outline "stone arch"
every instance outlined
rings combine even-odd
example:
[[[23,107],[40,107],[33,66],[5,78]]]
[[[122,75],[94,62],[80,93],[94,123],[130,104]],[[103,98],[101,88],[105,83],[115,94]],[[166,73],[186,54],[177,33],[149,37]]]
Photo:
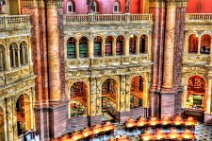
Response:
[[[20,61],[21,65],[26,65],[28,61],[28,46],[26,42],[24,41],[22,41],[20,45]]]
[[[10,45],[10,59],[11,67],[15,68],[19,66],[18,62],[19,58],[18,59],[19,48],[17,43],[13,43],[11,44]]]
[[[206,99],[205,101],[207,94],[207,81],[203,76],[199,75],[192,75],[188,76],[185,83],[186,89],[184,95],[184,104],[186,108],[191,108],[195,103],[200,108],[202,105],[202,109],[205,109],[206,105]],[[201,105],[200,103],[201,101]]]
[[[87,117],[88,113],[88,105],[89,101],[87,100],[89,100],[88,95],[89,97],[88,85],[83,81],[78,81],[76,82],[75,82],[71,85],[70,90],[70,98],[69,113],[69,117],[77,117],[86,115]]]
[[[114,37],[109,35],[105,37],[105,56],[112,56],[113,48]]]
[[[138,40],[138,39],[137,35],[133,34],[132,33],[129,37],[129,54],[136,54],[136,48]]]
[[[102,48],[103,38],[100,36],[95,36],[93,42],[94,40],[94,57],[101,57],[102,55]]]
[[[201,38],[200,43],[200,53],[203,54],[210,54],[211,42],[211,35],[209,34],[204,34],[200,36],[200,40]]]
[[[67,8],[66,12],[68,13],[72,13],[75,12],[75,4],[74,0],[68,0],[66,5],[67,7],[65,8]]]
[[[76,58],[76,47],[77,41],[75,37],[69,37],[66,43],[67,47],[66,48],[66,52],[67,58]]]
[[[142,34],[140,37],[140,43],[139,52],[142,53],[147,53],[148,51],[148,44],[149,36],[146,34]]]
[[[79,57],[82,58],[88,58],[88,46],[89,38],[85,37],[87,36],[82,36],[79,40]]]
[[[113,3],[113,13],[117,13],[121,12],[121,2],[119,0],[115,0]]]
[[[188,52],[193,54],[197,54],[198,53],[198,49],[199,39],[198,34],[192,33],[194,34],[190,34],[188,38]]]
[[[148,77],[147,79],[144,75],[140,75],[139,74],[131,76],[130,81],[130,93],[131,99],[130,97],[131,108],[136,107],[136,103],[137,101],[137,106],[142,107],[147,107],[148,103]]]
[[[22,94],[20,94],[15,98],[16,106],[17,123],[18,135],[25,133],[25,131],[29,131],[32,127],[34,125],[30,125],[32,124],[32,110],[31,108],[32,100],[31,96],[26,93]]]
[[[123,55],[124,47],[124,43],[125,37],[123,35],[119,35],[118,37],[117,35],[116,42],[116,55]]]

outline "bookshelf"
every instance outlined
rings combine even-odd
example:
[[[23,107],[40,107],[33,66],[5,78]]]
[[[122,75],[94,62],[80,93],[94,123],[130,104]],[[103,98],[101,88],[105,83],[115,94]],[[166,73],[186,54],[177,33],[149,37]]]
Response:
[[[74,52],[76,52],[75,41],[73,40],[69,40],[67,43],[67,58],[75,58],[76,57],[76,53]]]
[[[100,57],[101,55],[101,44],[102,46],[101,41],[94,41],[94,56],[96,57]]]
[[[79,49],[79,57],[82,58],[86,58],[87,56],[87,48],[88,50],[87,38],[86,37],[82,37],[80,40]]]

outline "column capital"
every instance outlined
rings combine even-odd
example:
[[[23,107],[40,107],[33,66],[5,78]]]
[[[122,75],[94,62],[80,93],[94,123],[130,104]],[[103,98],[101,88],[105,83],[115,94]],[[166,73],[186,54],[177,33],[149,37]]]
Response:
[[[47,6],[47,8],[62,8],[63,6],[63,0],[47,0],[46,4]]]

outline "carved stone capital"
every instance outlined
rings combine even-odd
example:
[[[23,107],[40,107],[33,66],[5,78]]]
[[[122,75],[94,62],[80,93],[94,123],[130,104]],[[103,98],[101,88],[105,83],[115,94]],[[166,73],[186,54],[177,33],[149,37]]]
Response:
[[[46,4],[47,6],[47,8],[62,8],[63,6],[63,0],[47,0]]]

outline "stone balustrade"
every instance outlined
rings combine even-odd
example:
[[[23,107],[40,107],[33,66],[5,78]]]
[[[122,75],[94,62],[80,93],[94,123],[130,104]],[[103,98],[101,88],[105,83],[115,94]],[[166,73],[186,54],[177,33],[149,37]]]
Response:
[[[32,65],[31,67],[29,66],[24,66],[22,67],[8,71],[4,71],[0,72],[0,87],[8,84],[13,83],[19,80],[24,80],[22,79],[35,75],[33,74]]]
[[[65,15],[63,16],[64,20],[63,19],[64,25],[69,25],[79,23],[89,24],[96,23],[100,23],[109,24],[116,23],[120,24],[121,23],[148,23],[152,22],[152,15],[150,14],[86,14],[80,15],[82,14],[78,14],[74,15]]]
[[[30,15],[2,15],[4,16],[0,16],[0,27],[1,31],[3,30],[12,28],[13,29],[24,29],[30,27]]]
[[[210,55],[200,54],[189,54],[185,53],[183,56],[183,64],[186,65],[190,65],[194,66],[192,65],[197,66],[195,65],[200,66],[204,66],[209,64],[210,62]]]
[[[112,67],[116,67],[121,66],[119,67],[127,66],[140,65],[151,64],[151,61],[148,54],[142,54],[140,55],[123,56],[107,57],[92,58],[90,59],[85,58],[77,59],[68,59],[67,62],[67,68],[76,68],[80,69],[85,68],[99,68]]]
[[[197,22],[212,22],[212,14],[206,13],[208,14],[204,13],[193,13],[191,14],[186,14],[186,21]]]

